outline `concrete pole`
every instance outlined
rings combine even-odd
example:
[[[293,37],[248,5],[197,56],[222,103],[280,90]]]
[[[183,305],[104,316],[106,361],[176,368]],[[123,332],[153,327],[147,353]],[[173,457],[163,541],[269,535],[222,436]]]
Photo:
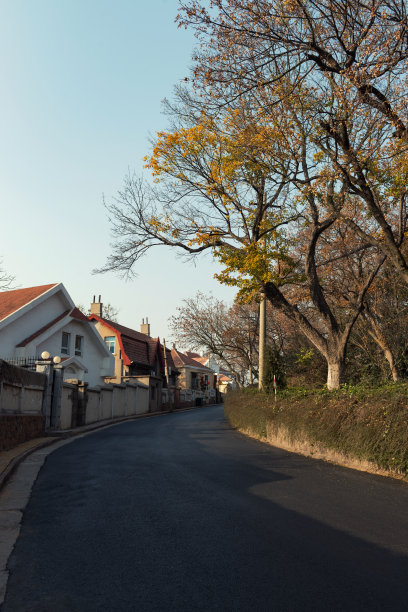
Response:
[[[170,383],[168,367],[167,359],[166,344],[164,337],[163,339],[163,349],[164,355],[165,375],[167,384],[168,394],[169,410],[172,411],[173,407],[172,394],[169,383]]]
[[[258,388],[261,392],[263,389],[263,379],[264,375],[265,355],[265,348],[266,326],[266,298],[264,293],[261,293],[260,309],[259,328],[259,377]]]
[[[264,292],[262,290],[261,295],[260,307],[259,328],[259,374],[258,387],[259,391],[263,391],[263,384],[265,360],[265,351],[266,329],[266,297]],[[266,192],[264,189],[263,198],[263,213],[262,217],[264,218],[266,213],[267,201],[267,197]],[[261,245],[264,249],[266,245],[265,238],[261,238]]]
[[[164,360],[165,372],[165,376],[167,384],[168,387],[169,385],[169,378],[167,361],[166,344],[164,337],[163,339],[163,346]]]

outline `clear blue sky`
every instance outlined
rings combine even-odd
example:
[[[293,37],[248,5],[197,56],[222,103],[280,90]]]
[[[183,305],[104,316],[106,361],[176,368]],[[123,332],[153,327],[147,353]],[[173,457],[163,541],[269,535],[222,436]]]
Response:
[[[159,247],[138,264],[136,281],[126,282],[113,275],[92,275],[90,270],[103,264],[110,250],[110,229],[102,203],[102,193],[109,202],[121,186],[128,168],[142,173],[144,155],[149,152],[149,136],[166,127],[166,119],[161,113],[161,100],[172,95],[173,86],[186,77],[195,42],[192,33],[177,28],[174,22],[178,7],[176,0],[0,0],[0,202],[2,217],[2,237],[0,252],[6,270],[15,275],[17,286],[25,287],[62,281],[75,302],[87,305],[95,293],[118,308],[120,323],[138,329],[142,318],[148,316],[153,334],[171,340],[166,321],[182,303],[183,298],[191,297],[199,290],[212,293],[231,303],[235,292],[219,285],[213,278],[215,268],[208,256],[195,265],[181,262],[172,251]]]

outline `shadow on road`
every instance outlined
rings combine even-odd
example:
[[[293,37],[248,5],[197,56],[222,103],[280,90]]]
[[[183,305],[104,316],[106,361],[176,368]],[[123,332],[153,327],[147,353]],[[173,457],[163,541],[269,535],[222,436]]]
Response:
[[[408,529],[405,516],[408,500],[408,490],[388,481],[313,461],[248,440],[232,431],[217,408],[141,422],[127,423],[80,440],[53,453],[40,474],[24,518],[23,528],[10,564],[11,575],[3,612],[177,611],[203,610],[248,611],[404,611],[408,609]]]

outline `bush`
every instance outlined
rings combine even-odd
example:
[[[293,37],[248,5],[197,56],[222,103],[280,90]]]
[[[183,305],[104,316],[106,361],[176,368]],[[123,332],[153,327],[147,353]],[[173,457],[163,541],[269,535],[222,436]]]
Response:
[[[278,350],[269,345],[266,345],[265,350],[265,366],[263,380],[264,389],[266,393],[270,393],[274,392],[274,378],[275,378],[277,387],[280,389],[286,388],[286,380],[282,358]]]
[[[225,404],[225,412],[231,424],[235,427],[251,433],[261,438],[266,436],[268,424],[275,429],[282,427],[287,431],[291,439],[306,439],[313,444],[318,444],[328,449],[338,451],[360,460],[367,460],[373,462],[380,468],[408,475],[408,385],[404,383],[393,383],[377,388],[360,385],[354,386],[346,385],[332,393],[324,389],[319,391],[302,388],[293,388],[280,392],[277,403],[265,393],[248,393],[244,391],[235,391],[228,394]]]

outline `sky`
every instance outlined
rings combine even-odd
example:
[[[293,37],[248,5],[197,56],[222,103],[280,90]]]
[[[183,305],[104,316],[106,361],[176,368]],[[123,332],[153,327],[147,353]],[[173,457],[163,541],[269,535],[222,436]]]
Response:
[[[168,124],[161,111],[161,101],[172,96],[173,88],[187,76],[195,41],[193,33],[177,27],[174,21],[179,7],[176,0],[12,0],[0,0],[0,207],[2,222],[0,253],[4,269],[16,277],[15,287],[25,287],[62,282],[76,304],[88,306],[95,294],[119,310],[118,322],[138,330],[142,319],[148,316],[152,335],[172,341],[167,321],[187,299],[199,292],[210,293],[229,303],[233,302],[234,290],[220,285],[213,277],[217,269],[209,254],[193,262],[181,261],[173,250],[163,247],[151,250],[136,266],[136,280],[126,281],[113,274],[93,275],[92,270],[103,265],[111,250],[112,237],[102,198],[109,203],[121,187],[127,171],[143,173],[143,158],[150,150],[149,139]]]

